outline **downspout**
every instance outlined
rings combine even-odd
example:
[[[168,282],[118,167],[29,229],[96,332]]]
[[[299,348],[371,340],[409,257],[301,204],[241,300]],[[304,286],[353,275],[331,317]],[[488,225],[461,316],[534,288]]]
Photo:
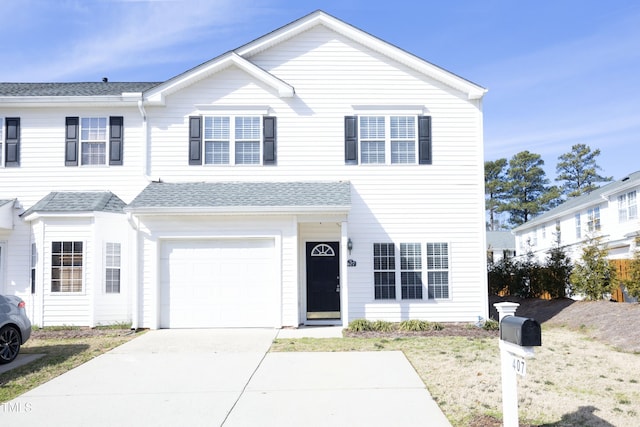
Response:
[[[149,159],[148,155],[149,149],[148,145],[149,141],[147,119],[147,113],[144,107],[143,99],[141,94],[141,98],[138,102],[137,105],[142,118],[143,149],[143,157],[144,161],[143,170],[143,175],[149,182],[152,180],[149,174]]]
[[[129,256],[130,259],[133,259],[133,268],[132,266],[134,280],[133,281],[133,286],[131,300],[132,298],[132,320],[131,329],[135,331],[139,328],[139,306],[138,308],[139,300],[139,256],[138,252],[139,242],[139,219],[133,217],[131,213],[127,211],[127,219],[134,231],[133,247],[134,257]],[[129,276],[131,277],[131,272]]]

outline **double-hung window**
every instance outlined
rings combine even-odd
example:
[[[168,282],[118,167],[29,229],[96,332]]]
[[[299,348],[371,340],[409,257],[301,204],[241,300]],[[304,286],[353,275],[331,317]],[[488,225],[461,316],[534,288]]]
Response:
[[[601,227],[600,220],[600,210],[598,206],[588,209],[587,214],[588,221],[587,222],[587,228],[589,232],[600,231]]]
[[[83,288],[83,242],[77,241],[57,241],[52,243],[51,274],[51,292],[57,293],[78,292],[82,292]]]
[[[121,244],[108,242],[105,249],[105,293],[120,293],[121,267]]]
[[[396,283],[395,276],[396,272],[395,261],[395,245],[392,243],[374,243],[373,250],[374,274],[374,287],[375,299],[396,299]]]
[[[416,116],[361,116],[359,120],[360,148],[361,164],[385,164],[389,158],[391,164],[416,164]]]
[[[399,299],[404,300],[448,299],[450,294],[449,287],[449,243],[426,243],[426,257],[424,251],[425,245],[421,243],[401,243],[397,246],[392,243],[373,243],[373,252],[374,299],[379,300],[395,300]],[[426,261],[426,283],[424,282],[423,267]]]
[[[362,115],[345,117],[345,164],[432,164],[431,131],[431,116],[403,115]]]
[[[189,139],[189,165],[257,165],[274,165],[276,160],[275,129],[276,117],[266,117],[255,115],[243,115],[215,116],[190,116]]]
[[[447,243],[427,243],[427,272],[428,292],[429,298],[438,299],[445,299],[449,298],[449,252]]]
[[[123,117],[117,116],[111,117],[66,117],[65,124],[65,166],[123,165]]]
[[[580,213],[576,213],[574,219],[575,217],[575,235],[576,239],[580,239],[582,236],[581,219],[581,215]]]
[[[80,119],[80,139],[81,165],[106,165],[107,138],[107,117],[84,117]]]
[[[636,190],[618,196],[618,210],[619,222],[621,223],[637,219],[638,217],[637,209],[637,205]]]

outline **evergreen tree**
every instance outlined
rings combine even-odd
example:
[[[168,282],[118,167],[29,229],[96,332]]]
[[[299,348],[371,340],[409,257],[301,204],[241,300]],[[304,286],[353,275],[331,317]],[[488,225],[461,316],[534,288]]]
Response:
[[[562,193],[569,197],[576,197],[589,192],[599,187],[598,183],[612,181],[613,177],[606,177],[599,175],[597,171],[602,169],[596,163],[596,158],[601,154],[599,149],[592,151],[590,147],[584,144],[577,144],[572,146],[571,152],[562,155],[558,157],[559,162],[556,167],[557,175],[556,180],[564,183],[561,185]]]
[[[495,161],[486,161],[484,166],[485,176],[485,189],[486,209],[489,215],[487,230],[492,231],[497,231],[500,227],[497,215],[503,211],[505,206],[505,196],[506,178],[505,169],[507,165],[507,158],[502,158]]]
[[[560,201],[560,190],[555,186],[549,186],[549,181],[543,168],[544,162],[539,154],[523,151],[513,156],[509,161],[507,173],[507,181],[505,189],[507,202],[504,208],[510,215],[509,222],[516,226],[523,224],[538,214],[558,205]]]
[[[609,252],[607,248],[601,244],[599,236],[595,238],[591,237],[587,241],[582,248],[582,255],[579,261],[575,265],[570,277],[571,283],[575,292],[584,294],[587,299],[594,300],[599,300],[611,293],[614,285],[615,273],[615,269],[610,265],[607,257]]]
[[[570,278],[573,267],[572,263],[565,250],[561,245],[560,236],[558,232],[555,233],[555,245],[547,251],[548,256],[544,266],[544,289],[549,293],[552,298],[561,298],[565,297],[571,293],[571,287]]]

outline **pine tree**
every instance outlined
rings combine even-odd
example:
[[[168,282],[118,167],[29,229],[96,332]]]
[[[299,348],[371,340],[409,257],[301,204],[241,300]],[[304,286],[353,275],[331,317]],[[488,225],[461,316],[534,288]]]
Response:
[[[589,192],[599,187],[598,183],[612,181],[613,177],[606,177],[599,175],[597,171],[602,169],[596,163],[596,158],[601,154],[599,149],[592,151],[590,147],[584,144],[577,144],[572,146],[571,152],[562,155],[558,157],[559,162],[556,167],[557,175],[556,180],[564,183],[561,185],[562,193],[569,197],[576,197]]]
[[[505,208],[505,197],[506,177],[505,170],[507,163],[507,158],[502,158],[495,161],[486,161],[484,166],[485,174],[485,191],[486,207],[489,217],[487,226],[487,230],[491,231],[495,231],[499,229],[499,223],[497,216]]]
[[[510,213],[510,223],[516,226],[525,223],[536,215],[560,204],[560,190],[555,186],[549,186],[549,181],[543,168],[544,162],[539,154],[523,151],[513,156],[509,161],[507,173],[507,184],[505,188],[507,202],[504,209]]]

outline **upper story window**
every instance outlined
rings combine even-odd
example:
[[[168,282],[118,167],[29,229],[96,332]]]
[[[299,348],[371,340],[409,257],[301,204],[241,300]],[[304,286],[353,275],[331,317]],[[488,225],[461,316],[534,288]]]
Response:
[[[106,165],[107,129],[107,117],[92,117],[90,118],[81,118],[80,123],[80,135],[81,165]]]
[[[123,117],[67,117],[65,121],[65,166],[92,165],[123,165]]]
[[[581,223],[581,217],[580,213],[576,213],[575,216],[575,229],[576,239],[580,239],[581,237],[582,232]]]
[[[401,115],[378,115],[372,116],[365,115],[361,116],[345,116],[345,164],[432,164],[431,145],[431,116]]]
[[[276,161],[276,117],[248,116],[231,116],[190,116],[189,145],[189,165],[197,165],[206,164],[213,165],[274,165]]]
[[[618,210],[619,222],[625,222],[630,220],[634,220],[638,218],[637,209],[637,205],[636,190],[618,196]]]
[[[20,140],[20,118],[14,118],[0,119],[0,147],[2,148],[0,151],[0,165],[8,167],[19,166]]]
[[[596,206],[596,207],[588,209],[587,214],[588,219],[587,224],[587,228],[589,232],[600,231],[601,227],[600,218],[600,208]]]
[[[360,156],[362,164],[385,164],[389,158],[391,164],[416,164],[417,128],[415,116],[361,116],[359,121],[360,125],[359,131],[360,137]]]

